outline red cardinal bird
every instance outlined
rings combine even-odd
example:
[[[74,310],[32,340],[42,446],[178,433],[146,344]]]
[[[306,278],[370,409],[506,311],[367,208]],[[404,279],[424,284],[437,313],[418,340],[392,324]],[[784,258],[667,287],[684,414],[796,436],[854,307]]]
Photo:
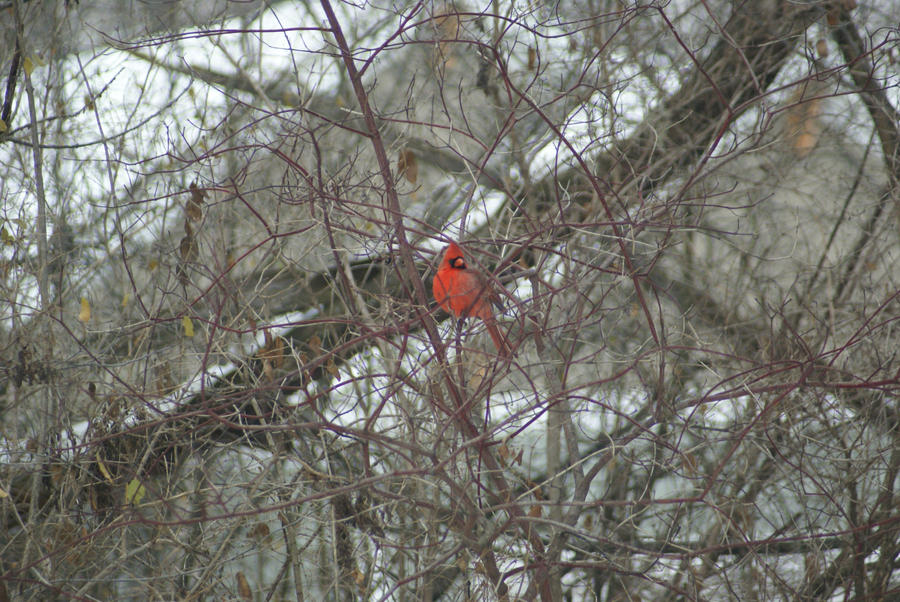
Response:
[[[441,308],[461,319],[473,316],[483,320],[499,354],[508,358],[511,350],[509,342],[499,329],[491,305],[492,303],[500,305],[500,298],[486,277],[476,269],[468,267],[462,249],[452,241],[446,248],[438,270],[433,280],[433,295]]]

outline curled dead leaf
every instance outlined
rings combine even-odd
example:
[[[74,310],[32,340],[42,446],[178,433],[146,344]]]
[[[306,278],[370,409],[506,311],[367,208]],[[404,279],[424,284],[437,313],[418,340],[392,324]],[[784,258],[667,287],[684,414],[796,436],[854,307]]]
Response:
[[[417,184],[418,168],[416,156],[410,149],[404,149],[400,151],[397,163],[397,169],[399,174],[412,184]]]
[[[245,601],[250,602],[254,599],[248,581],[243,572],[238,572],[236,575],[237,587],[240,598]]]
[[[190,197],[185,205],[185,212],[188,218],[195,222],[200,220],[202,217],[202,206],[207,193],[202,189],[197,186],[196,182],[193,182],[189,185]]]

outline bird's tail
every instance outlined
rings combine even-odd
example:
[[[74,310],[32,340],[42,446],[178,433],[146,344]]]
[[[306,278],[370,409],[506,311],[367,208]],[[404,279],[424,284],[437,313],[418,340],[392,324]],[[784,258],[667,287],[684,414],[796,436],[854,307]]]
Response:
[[[512,352],[510,344],[505,335],[501,332],[495,319],[491,318],[490,320],[485,320],[486,327],[497,349],[499,355],[503,357],[510,357]]]

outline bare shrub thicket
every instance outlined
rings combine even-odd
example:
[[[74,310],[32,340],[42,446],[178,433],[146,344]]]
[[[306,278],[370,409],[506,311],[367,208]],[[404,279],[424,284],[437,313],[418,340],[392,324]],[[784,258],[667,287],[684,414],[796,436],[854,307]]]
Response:
[[[900,415],[898,41],[894,3],[745,1],[397,2],[32,2],[2,1],[0,331],[0,600],[352,600],[890,599],[898,596]],[[498,357],[480,321],[457,322],[436,309],[430,288],[440,250],[452,239],[462,240],[471,264],[489,275],[505,304],[499,323],[515,348],[511,358]]]

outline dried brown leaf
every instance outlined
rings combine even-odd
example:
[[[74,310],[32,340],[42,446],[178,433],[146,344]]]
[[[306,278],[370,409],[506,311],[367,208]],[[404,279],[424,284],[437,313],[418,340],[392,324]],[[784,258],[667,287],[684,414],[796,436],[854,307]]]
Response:
[[[397,169],[399,174],[412,184],[417,184],[418,168],[416,156],[410,149],[404,149],[400,151],[397,163]]]
[[[207,193],[203,189],[199,188],[195,182],[193,182],[189,185],[190,197],[185,205],[185,212],[188,218],[193,221],[199,221],[202,217],[203,213],[202,206]]]

